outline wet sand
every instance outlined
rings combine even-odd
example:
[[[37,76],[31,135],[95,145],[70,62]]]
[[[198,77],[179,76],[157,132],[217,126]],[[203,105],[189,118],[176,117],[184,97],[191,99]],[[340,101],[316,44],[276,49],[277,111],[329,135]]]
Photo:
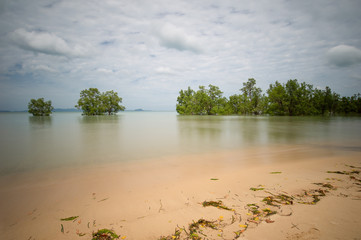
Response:
[[[159,159],[149,159],[134,163],[110,164],[98,166],[65,168],[6,175],[0,177],[0,239],[91,239],[92,232],[104,228],[112,229],[124,239],[155,239],[172,234],[177,227],[188,229],[189,224],[202,218],[222,224],[216,235],[209,235],[208,239],[235,239],[235,231],[242,230],[242,225],[248,224],[248,229],[241,234],[239,239],[360,239],[361,233],[361,199],[360,186],[347,175],[328,173],[326,171],[352,171],[351,166],[361,167],[361,153],[359,149],[333,146],[288,146],[262,147],[245,150],[232,150],[199,155],[169,156]],[[253,223],[246,220],[250,218],[247,204],[255,203],[263,207],[262,199],[271,193],[276,194],[282,193],[294,196],[310,189],[316,189],[320,187],[312,183],[330,183],[338,189],[331,190],[314,205],[296,203],[279,207],[278,213],[269,217],[269,222]],[[201,206],[202,201],[221,201],[235,211]],[[72,222],[59,220],[71,216],[80,216]],[[265,190],[251,191],[250,187],[261,187]],[[270,172],[282,172],[277,174],[270,174]],[[355,177],[361,178],[357,173]]]

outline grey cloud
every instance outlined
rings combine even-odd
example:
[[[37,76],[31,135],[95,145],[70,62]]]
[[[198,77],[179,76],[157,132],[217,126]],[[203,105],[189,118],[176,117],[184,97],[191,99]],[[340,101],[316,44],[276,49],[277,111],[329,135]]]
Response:
[[[361,4],[360,0],[344,0],[294,1],[282,0],[240,1],[236,3],[230,0],[220,1],[213,0],[199,1],[175,1],[170,4],[165,0],[147,1],[143,0],[129,1],[106,0],[102,1],[89,0],[86,5],[80,1],[60,0],[0,0],[0,72],[0,84],[6,81],[16,94],[22,80],[21,89],[26,89],[30,94],[38,88],[43,87],[46,92],[54,91],[59,92],[59,103],[74,105],[67,97],[62,99],[61,95],[70,92],[75,95],[71,97],[75,102],[80,90],[95,85],[99,88],[119,91],[129,108],[147,102],[150,109],[162,109],[161,104],[169,103],[165,110],[174,110],[174,102],[180,90],[191,86],[194,90],[200,85],[217,84],[226,94],[234,94],[249,77],[257,78],[257,85],[265,90],[275,80],[284,81],[295,78],[323,88],[328,85],[341,94],[352,94],[360,91],[360,81],[356,76],[361,76],[359,57],[361,46],[361,18],[359,12]],[[145,98],[149,92],[167,92],[162,99],[158,93],[157,99]],[[24,94],[23,105],[12,104],[12,108],[21,110],[28,101]],[[0,86],[0,97],[8,92]],[[334,67],[330,68],[325,66],[327,59]],[[17,100],[9,94],[8,103]],[[336,47],[340,42],[351,46]],[[9,82],[5,79],[17,79]],[[338,81],[342,77],[345,81]]]
[[[161,45],[165,47],[175,49],[181,51],[190,51],[198,54],[199,53],[203,53],[203,50],[197,38],[188,34],[182,29],[172,24],[166,24],[161,27],[159,27],[155,30],[156,36],[157,36],[159,40]]]
[[[329,63],[338,67],[346,67],[351,66],[355,64],[361,63],[361,50],[355,47],[346,45],[339,45],[337,46],[332,48],[327,52],[327,56]]]
[[[35,71],[41,70],[39,71],[42,71],[50,72],[54,73],[58,71],[46,65],[38,65],[33,68]]]
[[[87,55],[88,52],[87,49],[82,46],[77,45],[71,46],[62,38],[52,33],[44,32],[28,31],[21,28],[16,30],[9,35],[14,44],[25,50],[51,55],[61,55],[69,57],[81,57]]]

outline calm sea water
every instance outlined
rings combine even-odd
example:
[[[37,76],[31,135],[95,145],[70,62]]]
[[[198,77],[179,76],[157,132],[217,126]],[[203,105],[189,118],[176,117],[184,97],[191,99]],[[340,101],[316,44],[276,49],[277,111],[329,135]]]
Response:
[[[26,113],[0,113],[0,174],[37,169],[65,166],[77,166],[122,161],[134,161],[171,155],[180,155],[230,149],[237,149],[258,146],[286,144],[315,144],[329,146],[338,145],[358,151],[361,149],[361,118],[355,117],[314,117],[220,116],[180,116],[173,112],[124,112],[114,116],[85,117],[78,113],[55,113],[49,117],[34,117]]]

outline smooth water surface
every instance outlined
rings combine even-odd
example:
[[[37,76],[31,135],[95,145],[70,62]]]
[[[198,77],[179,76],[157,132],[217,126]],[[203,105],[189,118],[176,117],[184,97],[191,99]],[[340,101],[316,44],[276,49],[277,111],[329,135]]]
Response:
[[[252,116],[180,116],[173,112],[124,112],[113,116],[83,116],[79,113],[55,113],[49,117],[34,117],[26,113],[0,113],[0,148],[1,152],[0,171],[1,175],[13,172],[64,166],[79,166],[109,162],[128,161],[134,161],[173,155],[180,155],[230,149],[236,149],[259,146],[285,144],[314,144],[328,146],[333,146],[337,145],[361,151],[361,118],[355,117],[334,117],[330,118],[316,117],[282,117]]]

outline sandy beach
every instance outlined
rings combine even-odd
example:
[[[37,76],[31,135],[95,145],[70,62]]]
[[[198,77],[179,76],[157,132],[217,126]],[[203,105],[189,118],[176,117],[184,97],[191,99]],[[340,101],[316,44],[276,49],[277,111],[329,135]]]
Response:
[[[104,228],[111,229],[123,239],[158,239],[162,236],[166,239],[184,239],[190,233],[189,225],[201,219],[212,223],[212,227],[200,223],[196,233],[203,239],[361,239],[361,204],[360,181],[361,153],[360,149],[335,146],[320,146],[287,145],[283,146],[251,148],[247,150],[235,150],[214,152],[198,155],[170,156],[131,163],[118,163],[87,167],[54,169],[5,175],[0,177],[0,239],[91,239],[92,233]],[[211,201],[220,203],[230,210],[210,206],[204,207],[202,203]],[[292,202],[286,203],[276,197],[282,195],[292,197]],[[275,201],[268,205],[263,200],[271,195]],[[78,216],[74,221],[60,221],[71,216]],[[341,171],[338,173],[330,173],[326,171]],[[315,199],[314,194],[319,201],[312,203]],[[247,159],[247,165],[241,160]],[[267,211],[274,213],[267,216]]]

